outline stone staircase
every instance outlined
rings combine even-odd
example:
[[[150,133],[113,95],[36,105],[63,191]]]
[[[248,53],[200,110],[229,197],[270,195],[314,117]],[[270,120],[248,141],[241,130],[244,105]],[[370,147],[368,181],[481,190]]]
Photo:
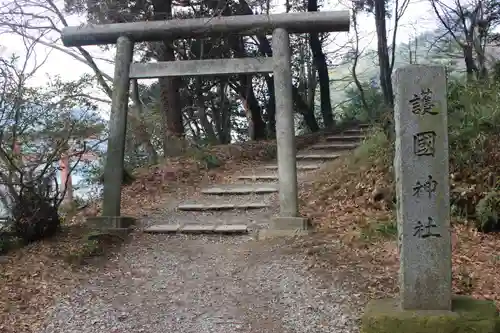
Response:
[[[242,172],[234,177],[233,182],[226,184],[215,184],[201,189],[191,202],[182,202],[166,213],[169,221],[165,224],[160,222],[144,228],[144,233],[207,233],[230,234],[247,233],[255,229],[267,228],[273,215],[279,213],[277,206],[277,195],[279,191],[278,180],[277,164],[273,163]],[[297,153],[297,177],[299,182],[306,177],[320,168],[327,162],[333,160],[357,147],[364,138],[364,133],[367,126],[360,127],[347,130],[340,134],[325,136],[321,142]]]

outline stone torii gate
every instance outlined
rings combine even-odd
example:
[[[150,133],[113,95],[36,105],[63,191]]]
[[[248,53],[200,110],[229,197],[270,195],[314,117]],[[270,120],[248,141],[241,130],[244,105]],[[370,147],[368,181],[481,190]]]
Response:
[[[274,78],[276,113],[276,127],[279,185],[280,215],[273,225],[279,229],[303,229],[304,221],[298,214],[298,197],[292,87],[291,56],[289,41],[289,33],[334,32],[349,31],[350,11],[331,11],[261,15],[225,16],[191,19],[174,19],[170,20],[67,27],[62,30],[62,42],[68,47],[111,44],[117,44],[110,123],[110,133],[104,175],[105,180],[101,221],[106,224],[105,220],[111,220],[115,227],[121,227],[120,209],[122,177],[129,91],[129,80],[175,76],[251,74],[260,73],[273,73]],[[226,34],[251,35],[272,33],[272,57],[175,61],[151,63],[132,63],[134,42],[170,40]]]

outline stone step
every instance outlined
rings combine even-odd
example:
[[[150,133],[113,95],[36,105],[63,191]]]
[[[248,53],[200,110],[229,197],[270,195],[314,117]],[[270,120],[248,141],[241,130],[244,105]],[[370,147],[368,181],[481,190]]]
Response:
[[[348,129],[343,131],[342,133],[345,135],[361,135],[365,133],[369,129],[365,128],[354,128],[352,129]]]
[[[217,234],[237,234],[248,233],[248,229],[247,225],[243,224],[194,224],[196,223],[190,224],[188,223],[183,225],[177,224],[171,224],[155,225],[144,229],[143,231],[146,233],[154,233],[158,234],[171,233],[194,233]]]
[[[317,150],[333,150],[337,151],[356,149],[359,145],[358,143],[327,143],[325,144],[317,144],[310,147],[310,149]]]
[[[230,203],[187,203],[178,205],[176,209],[183,211],[205,211],[216,210],[214,211],[221,210],[233,210],[237,209],[241,210],[254,209],[262,209],[269,208],[270,204],[263,202],[249,202],[247,203],[232,204]]]
[[[232,194],[261,194],[278,192],[278,188],[276,185],[268,183],[262,183],[258,184],[227,184],[215,185],[211,187],[202,189],[200,193],[207,194],[219,195]]]
[[[356,141],[360,141],[364,140],[365,136],[360,134],[356,135],[352,134],[350,135],[332,135],[325,137],[326,141],[348,142]]]
[[[253,175],[244,175],[238,176],[238,178],[236,179],[242,180],[261,181],[275,181],[279,180],[279,178],[278,174],[255,174]]]
[[[301,153],[296,156],[297,159],[304,160],[331,160],[336,159],[341,156],[341,154],[335,153]]]
[[[316,170],[320,168],[322,166],[319,164],[299,164],[298,162],[297,167],[297,171],[307,171]],[[276,165],[269,165],[264,167],[265,169],[276,170],[278,169],[278,166]]]

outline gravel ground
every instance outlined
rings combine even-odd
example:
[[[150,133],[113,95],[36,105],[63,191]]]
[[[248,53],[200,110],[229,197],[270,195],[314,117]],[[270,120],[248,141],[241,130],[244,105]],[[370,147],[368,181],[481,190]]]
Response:
[[[148,235],[140,234],[115,257],[110,260],[92,280],[60,301],[48,314],[47,324],[42,333],[70,332],[144,332],[157,333],[176,332],[180,333],[225,332],[278,332],[282,333],[303,332],[331,333],[356,332],[356,315],[350,311],[350,302],[354,296],[347,290],[343,290],[330,281],[322,281],[307,271],[307,258],[305,254],[286,251],[282,244],[256,242],[249,236],[228,237],[212,236],[186,236]]]
[[[172,333],[238,332],[293,333],[320,332],[350,333],[357,332],[356,294],[339,284],[333,275],[325,281],[310,272],[307,255],[298,251],[290,251],[290,246],[283,241],[256,241],[253,233],[242,236],[224,236],[150,235],[136,232],[132,240],[102,266],[92,279],[59,301],[47,313],[47,321],[42,333],[98,332],[103,333],[125,332]],[[156,211],[142,220],[140,227],[154,224],[215,222],[223,220],[249,224],[257,229],[266,227],[271,216],[277,212],[276,194],[246,196],[192,196],[190,202],[211,202],[222,201],[234,203],[264,201],[273,203],[273,208],[257,210],[210,212],[179,212],[174,209],[179,202],[173,199],[163,210]],[[299,173],[299,180],[304,181],[315,172]]]

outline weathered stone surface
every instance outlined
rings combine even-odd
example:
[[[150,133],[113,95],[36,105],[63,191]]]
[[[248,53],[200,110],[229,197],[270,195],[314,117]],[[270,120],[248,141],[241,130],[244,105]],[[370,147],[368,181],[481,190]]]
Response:
[[[308,219],[300,217],[285,217],[279,216],[281,217],[276,217],[272,219],[271,223],[270,228],[274,230],[306,230],[310,229],[310,225]]]
[[[355,128],[351,129],[348,129],[344,131],[343,130],[343,134],[356,135],[361,135],[365,133],[367,129],[365,128]]]
[[[89,240],[96,239],[104,235],[109,235],[124,239],[131,233],[133,229],[131,228],[108,228],[106,229],[100,229],[98,233],[89,235],[88,238]]]
[[[220,195],[225,194],[256,194],[271,193],[278,192],[278,188],[276,184],[263,183],[261,184],[237,184],[217,185],[207,188],[202,189],[200,193],[207,194],[216,194]]]
[[[337,153],[302,153],[304,154],[300,154],[296,155],[297,159],[306,160],[330,160],[335,159],[341,156],[341,154]]]
[[[289,216],[294,216],[298,215],[298,192],[296,158],[295,125],[293,103],[293,94],[290,41],[288,31],[282,28],[278,28],[273,30],[272,39],[272,45],[274,69],[273,73],[275,96],[277,157],[279,180],[279,193],[280,215]]]
[[[221,16],[191,19],[187,20],[158,22],[156,21],[136,22],[127,25],[117,24],[78,26],[64,27],[62,34],[62,40],[65,46],[78,46],[112,44],[121,36],[128,36],[137,42],[146,41],[159,41],[163,38],[195,38],[201,36],[207,37],[211,35],[216,36],[231,34],[248,35],[261,34],[265,35],[278,28],[286,30],[290,33],[349,31],[350,24],[348,11],[323,11],[321,12],[313,12],[252,15],[251,17],[227,16]]]
[[[451,311],[441,310],[401,310],[398,299],[382,299],[370,301],[361,319],[361,333],[397,333],[401,332],[422,333],[497,333],[498,321],[498,312],[493,301],[476,300],[466,296],[457,296],[453,298]]]
[[[122,216],[96,216],[92,217],[87,217],[86,220],[87,225],[92,228],[97,229],[122,228],[128,228],[135,224],[136,219],[132,217]]]
[[[331,150],[340,151],[354,149],[358,147],[360,145],[357,143],[327,143],[325,144],[317,144],[311,147],[311,149],[318,150]]]
[[[347,142],[357,141],[361,141],[364,140],[365,136],[363,135],[359,135],[350,134],[352,135],[345,134],[347,135],[331,135],[325,138],[327,142],[328,141]]]
[[[113,91],[109,129],[108,146],[106,154],[106,162],[104,166],[104,174],[103,197],[102,211],[104,216],[120,216],[121,193],[121,189],[124,166],[124,153],[128,107],[129,85],[129,70],[133,55],[133,42],[125,36],[121,36],[116,42],[117,46],[115,61],[115,69],[113,83]]]
[[[247,233],[248,229],[247,225],[241,224],[224,224],[222,225],[218,225],[214,230],[215,233],[236,234],[239,233]]]
[[[240,204],[221,203],[205,204],[198,204],[194,203],[190,204],[180,204],[177,208],[178,210],[189,211],[198,211],[217,210],[221,210],[244,209],[259,209],[268,208],[269,204],[262,202],[248,202],[250,203]]]
[[[258,231],[257,235],[257,239],[260,240],[270,239],[277,238],[282,238],[297,237],[306,236],[310,234],[310,230],[290,229],[263,229]]]
[[[268,73],[273,71],[273,63],[271,59],[264,57],[259,58],[220,59],[189,60],[173,62],[141,63],[132,63],[130,71],[130,77],[140,79],[165,77],[174,76],[212,75],[237,74],[245,74]]]
[[[186,224],[179,229],[179,232],[184,233],[213,233],[215,229],[216,225],[198,224]]]
[[[297,164],[297,170],[300,171],[306,171],[319,169],[322,166],[319,164],[299,164],[301,163]],[[279,167],[276,165],[267,165],[269,166],[265,166],[264,168],[272,170],[275,170]]]
[[[238,179],[241,180],[251,180],[255,181],[260,180],[265,180],[272,181],[280,179],[278,178],[280,177],[276,174],[256,174],[252,175],[244,175],[238,176]]]
[[[161,225],[155,225],[144,229],[144,232],[149,233],[174,233],[178,232],[181,227],[181,225],[177,224],[165,224]]]
[[[398,229],[400,256],[400,296],[402,309],[411,310],[449,310],[451,306],[451,252],[448,149],[446,84],[445,67],[435,66],[408,66],[397,70],[394,75],[395,101],[396,150],[394,163],[396,176],[396,189],[398,208]]]
[[[178,224],[173,224],[155,225],[144,229],[143,231],[146,233],[208,233],[231,234],[248,233],[248,228],[246,224],[217,224],[213,223],[209,224],[195,223],[182,225]]]

